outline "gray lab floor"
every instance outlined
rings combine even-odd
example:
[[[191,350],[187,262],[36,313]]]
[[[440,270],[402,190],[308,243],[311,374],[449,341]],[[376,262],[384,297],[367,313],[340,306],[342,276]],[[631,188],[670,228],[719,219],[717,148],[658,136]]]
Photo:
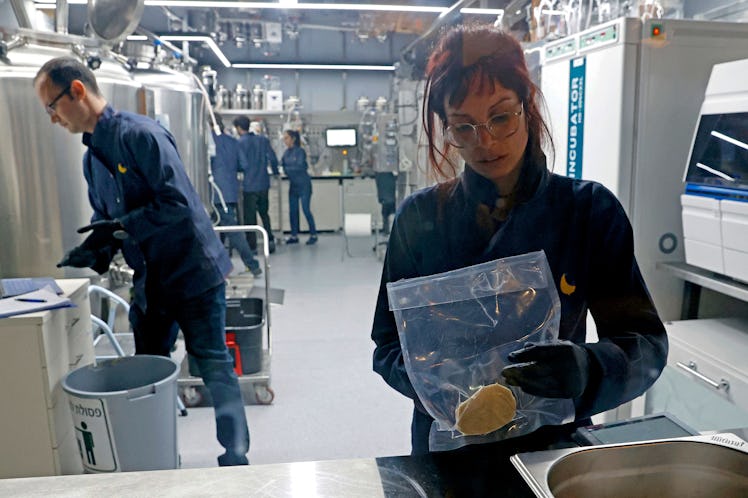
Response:
[[[402,455],[410,452],[409,429],[412,403],[394,391],[371,369],[372,342],[369,337],[382,264],[371,249],[372,239],[357,239],[350,242],[353,257],[343,256],[343,235],[323,234],[316,246],[304,246],[305,235],[299,245],[280,245],[270,259],[271,268],[269,273],[271,288],[285,289],[285,303],[271,307],[272,358],[270,387],[276,392],[272,405],[249,405],[245,407],[251,435],[249,458],[252,464],[257,464]],[[189,408],[188,417],[178,417],[179,449],[183,468],[208,467],[216,466],[216,457],[223,451],[215,439],[215,425],[212,407]]]

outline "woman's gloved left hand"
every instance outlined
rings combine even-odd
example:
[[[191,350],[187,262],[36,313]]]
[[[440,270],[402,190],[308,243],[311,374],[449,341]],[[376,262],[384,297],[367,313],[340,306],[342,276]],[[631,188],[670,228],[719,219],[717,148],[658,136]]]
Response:
[[[553,343],[526,343],[522,349],[513,352],[508,355],[509,360],[518,364],[506,366],[501,372],[507,384],[518,387],[528,394],[550,398],[576,398],[582,395],[588,384],[590,368],[590,359],[587,351],[582,347],[568,341],[560,341]]]

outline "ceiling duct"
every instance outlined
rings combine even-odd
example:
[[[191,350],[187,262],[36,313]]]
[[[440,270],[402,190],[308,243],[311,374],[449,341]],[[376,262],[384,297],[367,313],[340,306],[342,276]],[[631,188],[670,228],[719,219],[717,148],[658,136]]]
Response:
[[[401,64],[398,73],[405,77],[412,79],[420,79],[425,71],[425,66],[430,48],[430,44],[440,28],[449,24],[454,24],[457,20],[461,18],[460,9],[468,6],[472,4],[475,0],[460,0],[455,3],[446,11],[441,14],[424,33],[407,45],[401,52]]]
[[[26,7],[31,3],[24,0],[10,0],[11,7],[16,17],[18,24],[20,28],[33,29],[31,18],[29,15],[29,7]],[[30,7],[33,8],[33,5]]]
[[[54,21],[55,25],[55,30],[57,33],[66,34],[68,33],[68,17],[69,13],[67,0],[56,0],[56,4]]]

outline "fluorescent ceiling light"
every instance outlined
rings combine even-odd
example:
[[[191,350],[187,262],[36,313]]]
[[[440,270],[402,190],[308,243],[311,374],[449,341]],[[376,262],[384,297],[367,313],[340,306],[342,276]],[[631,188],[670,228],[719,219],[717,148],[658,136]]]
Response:
[[[334,64],[284,64],[262,63],[234,63],[231,67],[241,69],[294,69],[317,70],[352,70],[375,71],[394,71],[396,66],[388,65],[356,65]]]
[[[130,35],[125,39],[128,41],[147,41],[148,37],[144,35]]]
[[[188,8],[222,8],[260,10],[264,9],[283,10],[325,10],[348,11],[410,12],[442,14],[448,11],[450,7],[432,6],[421,6],[365,4],[303,3],[289,3],[294,0],[283,0],[279,3],[238,1],[181,0],[145,0],[145,6],[183,7]],[[489,15],[495,16],[503,13],[503,9],[461,8],[460,12],[464,14]],[[34,0],[36,7],[42,9],[54,9],[57,0]],[[89,0],[67,0],[68,4],[86,5]]]
[[[748,150],[748,144],[716,131],[711,131],[711,135],[721,139],[744,149]]]
[[[210,36],[200,35],[165,35],[158,38],[167,41],[184,41],[191,42],[189,41],[203,42],[207,44],[224,65],[226,67],[230,67],[233,65],[223,53],[219,47]]]

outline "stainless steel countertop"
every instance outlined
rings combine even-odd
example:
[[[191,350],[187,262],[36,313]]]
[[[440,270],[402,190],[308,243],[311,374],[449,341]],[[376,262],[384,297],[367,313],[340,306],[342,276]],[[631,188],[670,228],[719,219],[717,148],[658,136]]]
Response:
[[[50,498],[48,497],[157,496],[161,497],[212,496],[290,497],[358,498],[383,497],[426,497],[431,498],[473,496],[473,483],[483,481],[490,491],[490,495],[518,498],[534,496],[506,457],[492,461],[479,471],[479,476],[471,475],[472,466],[468,469],[453,461],[437,462],[429,456],[419,457],[402,456],[380,458],[320,461],[235,467],[223,467],[101,474],[24,478],[0,480],[0,496]]]
[[[402,496],[425,496],[405,478],[392,471],[382,474],[375,459],[361,459],[357,460],[308,462],[237,467],[225,467],[155,471],[10,479],[0,480],[0,496],[78,497],[85,496],[155,496],[166,497],[209,496],[298,497],[383,497],[390,482],[405,492]]]
[[[454,491],[454,482],[470,483],[478,477],[486,480],[490,489],[494,489],[497,496],[535,496],[506,458],[487,463],[480,476],[471,475],[466,467],[460,468],[455,459],[439,463],[429,456],[419,457],[402,456],[364,459],[337,460],[231,467],[211,468],[24,478],[0,480],[0,496],[27,497],[51,497],[152,496],[166,497],[203,496],[301,497],[347,498],[392,497],[417,497],[470,496]],[[744,439],[748,438],[748,429],[718,431],[733,433]]]

